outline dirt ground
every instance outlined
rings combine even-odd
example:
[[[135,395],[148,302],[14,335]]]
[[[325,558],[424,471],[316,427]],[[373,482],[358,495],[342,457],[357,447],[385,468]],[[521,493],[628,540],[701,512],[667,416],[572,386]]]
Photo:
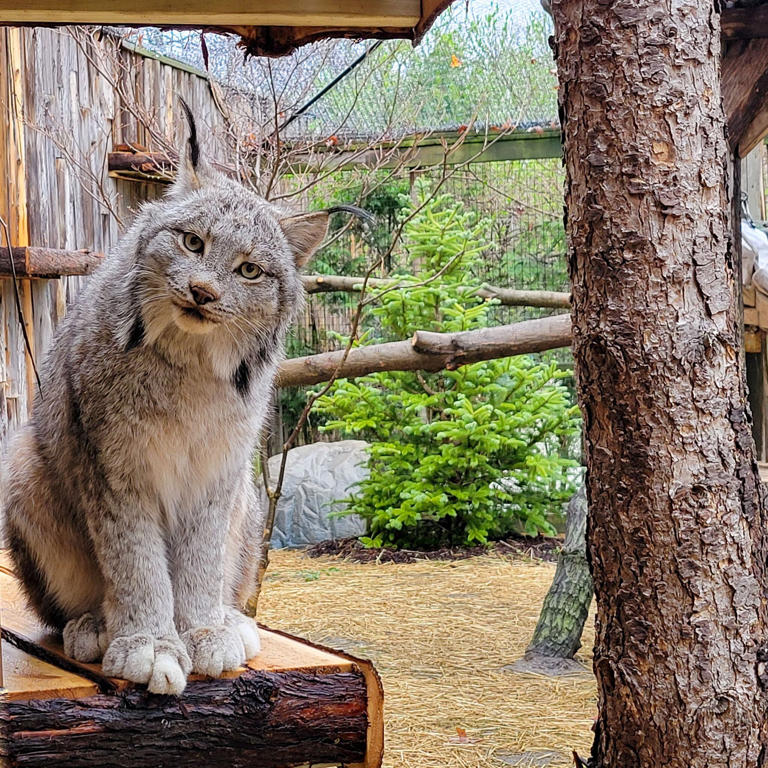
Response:
[[[540,607],[554,573],[554,564],[517,555],[490,554],[456,561],[420,561],[405,563],[357,563],[332,557],[308,557],[300,551],[274,551],[260,607],[261,622],[374,661],[383,681],[385,700],[385,768],[501,768],[508,766],[562,768],[573,765],[572,750],[586,758],[591,744],[591,726],[596,713],[594,677],[587,671],[593,638],[591,617],[583,642],[584,675],[560,678],[516,674],[504,668],[522,655],[534,629]]]

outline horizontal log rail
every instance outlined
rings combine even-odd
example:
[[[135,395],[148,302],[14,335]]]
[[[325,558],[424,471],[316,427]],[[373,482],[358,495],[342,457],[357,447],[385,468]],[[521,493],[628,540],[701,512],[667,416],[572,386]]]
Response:
[[[86,250],[72,250],[27,246],[12,248],[13,260],[17,277],[30,278],[56,278],[62,276],[88,275],[102,262],[104,254]],[[566,308],[570,306],[569,294],[559,292],[519,290],[483,285],[477,294],[482,297],[498,299],[503,305],[548,308]],[[360,292],[364,278],[349,276],[327,275],[303,275],[301,279],[307,293],[346,292]],[[7,248],[0,248],[0,277],[12,276],[11,263]],[[370,278],[368,282],[368,289],[383,289],[398,285],[395,279]]]
[[[544,308],[570,308],[570,293],[562,292],[535,290],[522,290],[492,286],[484,284],[478,294],[482,298],[497,299],[502,305]]]
[[[509,306],[520,306],[544,308],[570,308],[570,294],[563,292],[509,289],[484,284],[477,293],[481,298],[498,299],[501,304]],[[362,288],[363,278],[351,276],[327,275],[305,275],[301,278],[308,293],[347,292],[360,292]],[[368,278],[367,289],[384,289],[398,285],[397,278]],[[402,287],[408,287],[405,282]]]
[[[277,384],[282,387],[311,385],[330,380],[340,366],[338,378],[349,378],[385,371],[407,371],[418,370],[434,372],[444,369],[455,369],[462,365],[481,361],[566,347],[571,345],[571,321],[569,315],[559,315],[501,326],[457,333],[442,333],[418,331],[408,340],[352,348],[342,366],[344,350],[290,359],[283,362],[279,369]]]
[[[14,275],[21,278],[55,278],[63,276],[87,275],[94,271],[104,258],[103,254],[87,250],[68,250],[29,246],[12,247],[10,254],[7,247],[0,248],[0,277],[8,277]]]

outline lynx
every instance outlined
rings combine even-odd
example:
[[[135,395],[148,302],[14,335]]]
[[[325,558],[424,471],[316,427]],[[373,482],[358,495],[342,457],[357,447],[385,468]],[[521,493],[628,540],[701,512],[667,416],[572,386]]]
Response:
[[[164,199],[144,206],[112,257],[106,259],[61,325],[41,370],[42,388],[32,416],[11,445],[1,499],[5,538],[29,602],[47,624],[62,631],[66,654],[86,663],[102,659],[104,673],[147,685],[154,693],[181,694],[190,672],[213,676],[236,668],[260,650],[256,624],[239,611],[253,582],[262,528],[262,512],[252,478],[252,456],[266,417],[287,328],[304,300],[298,271],[325,238],[330,210],[291,216],[216,170],[201,157],[195,122],[185,104],[189,128],[177,179]]]

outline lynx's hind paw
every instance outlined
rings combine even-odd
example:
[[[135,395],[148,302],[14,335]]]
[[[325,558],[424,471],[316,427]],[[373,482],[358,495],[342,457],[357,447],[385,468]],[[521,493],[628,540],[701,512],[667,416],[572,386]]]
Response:
[[[251,618],[234,609],[226,609],[224,624],[233,629],[239,634],[244,646],[246,660],[252,658],[258,654],[261,649],[261,645],[259,633],[256,622]]]
[[[105,674],[126,679],[138,683],[146,683],[150,692],[159,694],[178,695],[184,690],[187,676],[191,668],[191,662],[181,642],[175,637],[154,638],[148,634],[137,634],[129,636],[118,637],[113,640],[104,655],[102,667]]]
[[[182,633],[182,639],[192,660],[192,666],[193,672],[212,677],[219,677],[223,671],[232,671],[242,666],[246,659],[245,648],[238,632],[229,627],[221,625],[217,626],[195,628]]]
[[[66,625],[63,631],[63,641],[65,654],[78,661],[86,663],[96,662],[101,659],[108,645],[106,630],[102,621],[90,613],[85,613],[77,619],[70,620]]]

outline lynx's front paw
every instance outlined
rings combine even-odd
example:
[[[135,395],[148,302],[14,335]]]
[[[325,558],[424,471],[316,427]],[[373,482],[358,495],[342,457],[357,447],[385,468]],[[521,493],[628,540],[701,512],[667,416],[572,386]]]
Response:
[[[98,661],[102,656],[108,644],[106,631],[103,622],[90,613],[86,613],[77,619],[73,619],[67,623],[63,631],[63,641],[65,654],[80,662],[89,663]]]
[[[226,626],[230,627],[238,633],[243,643],[244,647],[246,660],[252,658],[259,653],[261,647],[260,638],[256,622],[252,619],[233,608],[226,608],[224,622]]]
[[[105,674],[139,683],[146,683],[150,692],[159,694],[180,695],[185,688],[186,680],[192,665],[184,647],[177,637],[154,638],[148,634],[136,634],[131,636],[117,637],[111,642],[103,658],[102,667]]]
[[[219,677],[223,671],[232,671],[243,665],[246,659],[245,647],[239,633],[228,626],[215,626],[194,628],[183,633],[181,637],[192,660],[192,670],[196,673],[212,677]]]

